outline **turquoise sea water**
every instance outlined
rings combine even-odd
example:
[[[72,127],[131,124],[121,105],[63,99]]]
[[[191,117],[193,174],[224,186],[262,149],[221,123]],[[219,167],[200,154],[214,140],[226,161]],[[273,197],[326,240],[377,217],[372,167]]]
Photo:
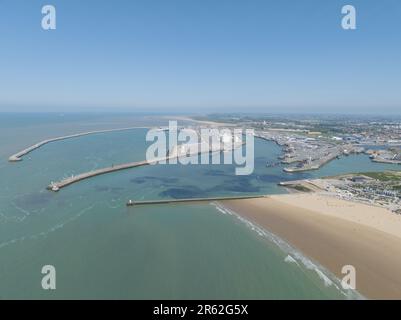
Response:
[[[48,144],[26,156],[21,163],[7,163],[9,155],[42,139],[82,131],[130,126],[167,125],[167,120],[146,116],[86,115],[3,115],[0,121],[0,298],[43,298],[180,299],[287,299],[291,298],[312,299],[336,299],[347,298],[347,294],[328,284],[331,276],[265,230],[261,230],[228,211],[213,204],[162,205],[128,208],[124,205],[128,199],[138,200],[227,195],[281,193],[286,191],[276,185],[281,181],[359,171],[372,171],[399,167],[373,163],[365,156],[350,156],[331,162],[320,170],[301,174],[285,174],[280,167],[266,168],[266,161],[275,161],[281,149],[273,143],[261,140],[255,140],[255,172],[249,176],[235,176],[233,165],[162,165],[141,167],[97,177],[70,186],[57,193],[47,191],[46,186],[52,181],[78,173],[115,164],[144,159],[147,145],[145,138],[147,129],[140,128],[129,131],[98,134]],[[57,290],[46,291],[41,288],[41,267],[48,264],[54,265],[57,273]]]

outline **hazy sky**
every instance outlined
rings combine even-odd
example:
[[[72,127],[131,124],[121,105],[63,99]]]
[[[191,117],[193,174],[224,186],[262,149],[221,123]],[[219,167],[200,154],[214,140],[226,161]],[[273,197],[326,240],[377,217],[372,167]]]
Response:
[[[285,112],[401,112],[401,1],[397,0],[324,0],[144,0],[140,1],[16,0],[0,0],[0,111],[78,111],[82,110],[220,112],[232,111]],[[341,7],[346,4],[355,5],[357,12],[357,30],[344,31],[341,27]],[[57,30],[45,31],[41,28],[41,7],[49,3],[56,7]]]

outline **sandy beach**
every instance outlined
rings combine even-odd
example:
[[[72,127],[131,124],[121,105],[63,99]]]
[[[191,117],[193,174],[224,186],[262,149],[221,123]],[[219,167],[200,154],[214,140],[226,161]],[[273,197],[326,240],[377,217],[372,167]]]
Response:
[[[236,126],[235,124],[231,123],[218,122],[214,121],[200,120],[194,119],[188,116],[176,116],[172,117],[168,116],[164,116],[161,118],[165,118],[171,120],[183,121],[187,121],[197,123],[201,125],[213,126],[228,127],[232,127]]]
[[[277,235],[299,250],[304,254],[325,267],[339,278],[343,277],[341,270],[344,265],[353,265],[356,270],[356,290],[367,298],[376,299],[401,299],[401,216],[382,208],[338,199],[327,195],[315,193],[309,194],[300,194],[278,195],[255,199],[221,201],[224,206],[253,222]]]

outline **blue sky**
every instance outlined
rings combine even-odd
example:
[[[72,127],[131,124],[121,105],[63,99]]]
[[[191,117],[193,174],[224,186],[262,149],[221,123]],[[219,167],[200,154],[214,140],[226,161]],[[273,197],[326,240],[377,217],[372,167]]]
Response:
[[[306,112],[401,113],[401,1],[397,0],[325,0],[180,0],[102,1],[52,0],[44,1],[0,0],[0,111],[103,111],[220,112],[236,111],[275,112]],[[57,12],[57,30],[44,32],[41,27],[41,7],[46,4],[55,5]],[[357,30],[346,31],[341,28],[341,7],[346,4],[353,4],[357,11]]]

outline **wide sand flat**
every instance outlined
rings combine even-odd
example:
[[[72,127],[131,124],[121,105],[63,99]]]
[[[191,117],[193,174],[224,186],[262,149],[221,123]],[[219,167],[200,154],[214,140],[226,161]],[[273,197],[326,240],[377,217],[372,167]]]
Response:
[[[298,249],[303,253],[327,268],[341,279],[341,270],[344,265],[353,265],[356,269],[356,285],[359,292],[368,298],[381,299],[401,299],[401,217],[382,208],[347,201],[321,194],[298,194],[271,196],[266,198],[222,201],[223,205],[279,236]]]

